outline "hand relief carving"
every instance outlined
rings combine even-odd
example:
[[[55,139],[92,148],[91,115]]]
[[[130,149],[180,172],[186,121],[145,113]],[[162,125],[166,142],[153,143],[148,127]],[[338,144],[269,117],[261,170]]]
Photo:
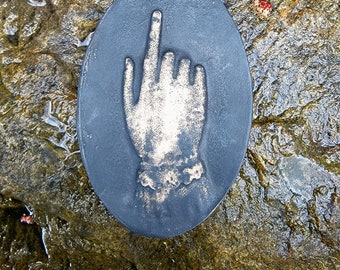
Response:
[[[205,120],[206,86],[205,69],[200,65],[193,67],[189,59],[181,59],[176,77],[174,75],[175,63],[174,65],[175,56],[174,52],[166,52],[160,62],[160,70],[158,72],[159,48],[162,25],[162,12],[154,11],[152,15],[148,47],[144,60],[142,82],[138,97],[134,97],[133,91],[134,79],[134,63],[132,58],[125,58],[124,84],[123,88],[124,106],[127,124],[133,144],[141,160],[140,167],[138,171],[138,180],[142,186],[150,188],[157,191],[164,190],[168,192],[182,184],[188,185],[195,179],[200,179],[204,173],[204,167],[199,158],[198,151]],[[194,73],[192,82],[190,82],[190,73]]]

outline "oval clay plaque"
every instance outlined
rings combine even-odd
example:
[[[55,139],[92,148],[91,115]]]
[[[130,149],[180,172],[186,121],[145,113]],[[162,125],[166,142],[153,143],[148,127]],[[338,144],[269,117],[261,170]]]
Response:
[[[192,229],[206,219],[224,197],[238,173],[246,150],[251,123],[252,101],[251,82],[247,59],[240,36],[234,23],[221,1],[201,0],[174,0],[170,1],[152,0],[117,0],[109,9],[97,28],[85,57],[79,88],[77,126],[81,153],[88,176],[98,196],[113,215],[130,230],[139,234],[156,237],[172,237]]]

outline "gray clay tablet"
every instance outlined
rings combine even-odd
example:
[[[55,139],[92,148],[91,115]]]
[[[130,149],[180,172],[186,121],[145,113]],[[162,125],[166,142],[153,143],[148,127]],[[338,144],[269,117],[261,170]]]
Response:
[[[252,101],[251,82],[246,54],[237,28],[220,0],[117,0],[109,9],[96,30],[85,57],[79,88],[77,125],[81,154],[90,180],[98,196],[113,215],[130,230],[139,234],[156,237],[172,237],[190,230],[206,219],[224,197],[238,173],[246,150],[251,123]]]

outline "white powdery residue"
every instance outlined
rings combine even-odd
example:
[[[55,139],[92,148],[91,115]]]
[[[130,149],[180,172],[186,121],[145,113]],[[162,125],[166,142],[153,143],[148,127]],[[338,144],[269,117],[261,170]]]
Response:
[[[173,89],[171,81],[166,81],[159,85],[158,88],[163,89],[168,86],[167,91],[159,91],[158,89],[160,95],[156,98],[157,102],[153,108],[154,112],[150,114],[150,111],[144,111],[142,115],[148,115],[149,121],[151,124],[146,131],[146,135],[152,134],[152,141],[153,150],[150,155],[151,159],[156,167],[166,162],[166,156],[169,152],[177,155],[181,154],[178,144],[179,136],[185,127],[182,122],[181,114],[183,114],[185,102],[184,97],[182,99],[178,98],[175,91],[180,91],[183,89]],[[158,115],[155,117],[152,115]],[[156,105],[160,104],[160,106]]]
[[[170,193],[171,189],[169,188],[164,188],[161,192],[157,192],[155,198],[155,202],[156,200],[157,204],[159,204],[165,201],[165,200],[168,196]]]
[[[154,185],[153,180],[149,177],[147,173],[143,172],[142,172],[140,176],[139,175],[140,182],[142,185],[142,186],[146,187],[150,187],[151,189],[156,190],[156,187]]]
[[[184,169],[184,172],[189,174],[189,181],[187,182],[185,182],[185,184],[189,184],[195,179],[200,179],[204,172],[204,169],[202,164],[200,163],[196,163],[193,167]]]

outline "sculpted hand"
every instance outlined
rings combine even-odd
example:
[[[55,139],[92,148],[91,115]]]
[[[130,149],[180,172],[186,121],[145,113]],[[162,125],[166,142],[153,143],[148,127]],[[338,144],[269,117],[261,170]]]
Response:
[[[182,59],[179,63],[179,67],[176,77],[174,76],[175,68],[174,60],[175,56],[173,52],[165,53],[160,64],[160,69],[158,73],[159,49],[162,21],[162,13],[158,11],[153,11],[148,48],[144,61],[142,83],[138,98],[133,95],[134,73],[134,64],[131,58],[125,58],[124,85],[124,107],[128,129],[135,148],[141,159],[138,175],[139,182],[144,186],[157,190],[163,189],[168,191],[182,184],[188,184],[195,179],[200,179],[204,172],[204,168],[198,157],[198,150],[203,128],[205,117],[206,90],[205,85],[205,72],[203,67],[198,65],[192,70],[190,59]],[[189,77],[193,78],[191,83]],[[159,72],[159,79],[156,78]]]

